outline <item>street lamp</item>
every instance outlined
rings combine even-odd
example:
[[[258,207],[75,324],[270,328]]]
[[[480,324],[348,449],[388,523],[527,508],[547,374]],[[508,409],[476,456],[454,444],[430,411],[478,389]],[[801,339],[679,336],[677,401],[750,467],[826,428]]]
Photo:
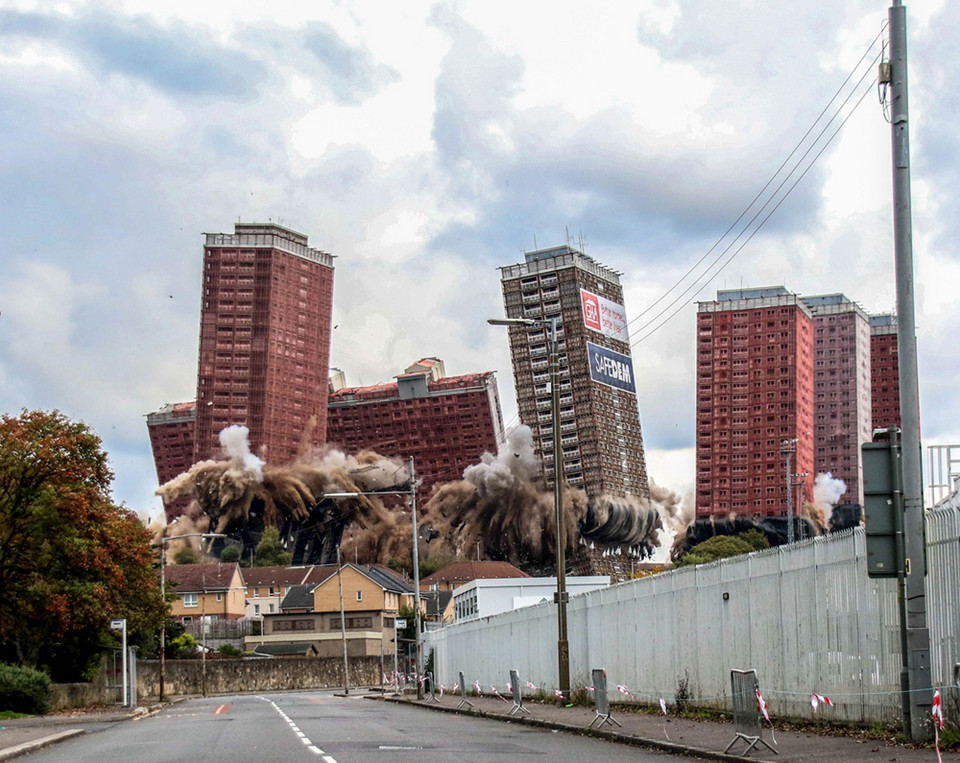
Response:
[[[798,437],[791,439],[782,441],[780,452],[785,456],[785,463],[787,511],[787,544],[793,544],[795,539],[794,526],[793,495],[791,469],[791,457],[797,450]]]
[[[422,699],[422,685],[418,679],[422,674],[422,661],[420,637],[420,609],[421,605],[416,498],[416,484],[414,458],[410,457],[409,461],[410,469],[410,490],[337,492],[325,493],[323,498],[346,498],[364,496],[405,495],[411,495],[412,531],[412,560],[414,583],[414,596],[415,658],[417,678],[417,688],[418,699]],[[399,643],[395,640],[395,650],[399,648]],[[338,565],[339,563],[339,545],[338,547]]]
[[[554,316],[548,319],[509,318],[505,319],[488,319],[488,324],[499,326],[517,326],[529,328],[550,327],[550,357],[553,435],[554,497],[555,506],[557,587],[555,599],[558,605],[558,647],[559,689],[565,699],[570,697],[569,662],[569,648],[567,636],[567,594],[565,582],[565,549],[566,541],[565,526],[562,519],[562,484],[563,480],[560,431],[560,389],[559,352],[557,332],[558,318]]]
[[[165,685],[165,631],[166,615],[165,576],[165,545],[169,542],[189,537],[200,537],[204,539],[210,539],[220,537],[227,537],[223,534],[213,533],[187,533],[187,534],[165,537],[161,537],[159,541],[160,549],[161,594],[164,605],[164,610],[160,636],[160,661],[159,684],[159,700],[163,702]]]

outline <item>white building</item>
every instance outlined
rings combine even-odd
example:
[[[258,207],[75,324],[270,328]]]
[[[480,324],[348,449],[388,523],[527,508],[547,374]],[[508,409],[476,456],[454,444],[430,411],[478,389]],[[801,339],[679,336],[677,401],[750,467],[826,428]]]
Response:
[[[545,602],[552,602],[557,588],[556,577],[529,577],[525,578],[479,579],[468,582],[454,590],[454,622],[460,622],[481,618]],[[608,587],[610,583],[610,576],[571,576],[565,578],[566,588],[570,596]]]

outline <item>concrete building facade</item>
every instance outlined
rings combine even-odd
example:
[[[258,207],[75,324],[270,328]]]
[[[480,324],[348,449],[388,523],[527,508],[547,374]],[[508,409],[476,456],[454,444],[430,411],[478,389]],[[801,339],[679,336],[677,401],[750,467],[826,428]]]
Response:
[[[478,462],[484,452],[496,453],[502,435],[503,423],[495,373],[485,372],[446,377],[443,362],[435,358],[424,358],[407,368],[394,382],[364,387],[342,387],[331,392],[329,397],[327,441],[349,452],[371,449],[384,456],[406,460],[414,456],[420,495],[425,499],[429,497],[434,485],[461,479],[465,468]]]
[[[556,577],[526,577],[503,579],[475,579],[453,590],[453,609],[455,622],[463,622],[552,601],[557,588]],[[566,588],[570,597],[610,586],[609,576],[594,575],[590,576],[569,576],[565,578]]]
[[[697,320],[696,517],[737,515],[765,516],[786,514],[788,481],[795,488],[794,474],[814,472],[814,326],[811,312],[798,296],[778,287],[718,291],[716,301],[699,302]],[[794,441],[789,476],[783,446]],[[805,487],[808,498],[813,478]]]
[[[857,304],[841,293],[801,298],[814,318],[814,468],[817,473],[829,473],[846,484],[847,491],[841,498],[841,503],[863,504],[861,445],[872,440],[871,409],[871,332],[868,316]]]
[[[872,425],[874,429],[901,425],[899,391],[898,343],[896,315],[891,314],[882,314],[869,317],[870,331],[871,388]]]
[[[642,437],[619,274],[572,247],[565,245],[526,253],[524,263],[500,267],[506,317],[548,321],[556,317],[558,326],[562,467],[567,482],[593,496],[603,494],[649,496]],[[513,370],[520,420],[532,430],[536,451],[543,464],[543,475],[548,487],[553,485],[553,428],[550,356],[551,338],[549,325],[535,328],[511,326],[509,330]],[[596,359],[598,369],[606,365],[618,368],[612,385],[591,379],[591,364]]]
[[[296,453],[304,433],[311,427],[313,444],[325,442],[334,267],[332,255],[309,246],[307,236],[273,223],[236,223],[234,233],[205,233],[194,460],[199,461],[219,453],[218,432],[233,423],[248,426],[252,452],[273,463],[284,463]]]

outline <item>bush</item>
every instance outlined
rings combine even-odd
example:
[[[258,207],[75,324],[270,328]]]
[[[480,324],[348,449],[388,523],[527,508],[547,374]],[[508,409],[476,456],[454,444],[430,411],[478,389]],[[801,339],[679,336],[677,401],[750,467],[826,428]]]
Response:
[[[49,710],[50,700],[50,678],[44,673],[37,670],[0,663],[0,710],[9,710],[22,713],[35,714],[44,714]]]
[[[230,644],[223,644],[218,648],[218,652],[225,657],[239,657],[243,654],[242,650]]]
[[[196,655],[198,646],[195,638],[191,635],[187,633],[183,633],[167,643],[171,648],[175,659],[185,659]]]

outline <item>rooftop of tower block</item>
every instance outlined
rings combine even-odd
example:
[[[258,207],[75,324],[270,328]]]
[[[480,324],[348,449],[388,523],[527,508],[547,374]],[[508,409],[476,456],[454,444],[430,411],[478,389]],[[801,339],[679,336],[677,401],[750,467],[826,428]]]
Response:
[[[804,303],[802,298],[780,286],[718,290],[716,300],[698,302],[698,313],[746,310],[760,308],[797,305],[803,313],[813,316],[810,308]]]
[[[236,223],[234,233],[204,233],[206,247],[257,249],[277,249],[332,268],[334,256],[322,250],[310,247],[306,235],[272,222],[266,223]]]
[[[804,304],[809,307],[814,315],[820,316],[854,312],[859,313],[866,320],[867,314],[858,304],[841,293],[833,293],[830,294],[805,296],[801,297]]]
[[[502,281],[574,267],[580,268],[612,283],[619,284],[620,273],[599,263],[591,257],[568,245],[561,245],[524,253],[525,263],[499,267]]]

